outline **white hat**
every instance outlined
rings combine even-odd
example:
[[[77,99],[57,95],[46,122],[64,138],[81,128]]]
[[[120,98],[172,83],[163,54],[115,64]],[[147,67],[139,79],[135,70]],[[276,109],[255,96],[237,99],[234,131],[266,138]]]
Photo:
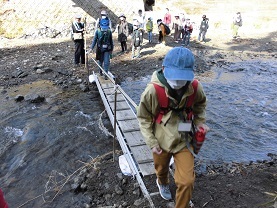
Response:
[[[83,17],[79,14],[76,14],[75,17],[77,19],[81,19]]]
[[[102,10],[101,13],[101,15],[107,15],[107,12],[104,10]]]

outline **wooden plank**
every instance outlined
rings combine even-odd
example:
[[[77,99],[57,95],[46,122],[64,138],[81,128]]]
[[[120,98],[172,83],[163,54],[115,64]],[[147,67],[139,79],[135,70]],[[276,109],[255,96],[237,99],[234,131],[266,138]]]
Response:
[[[126,101],[119,101],[115,104],[117,104],[116,107],[117,111],[123,110],[127,110],[131,108],[130,107],[127,103]],[[114,103],[110,103],[111,108],[114,113]]]
[[[140,131],[136,131],[132,132],[128,132],[124,133],[124,135],[125,139],[130,147],[135,146],[141,145],[145,145],[145,142],[143,137]]]
[[[110,88],[114,89],[114,84],[113,83],[109,81],[108,83],[102,83],[101,86],[103,89],[107,89]]]
[[[109,79],[105,80],[103,76],[100,76],[98,73],[97,75],[98,79],[101,85],[101,86],[105,84],[112,84],[112,83]]]
[[[132,153],[138,164],[139,163],[144,163],[151,162],[153,161],[153,157],[152,152],[148,146],[146,145],[140,145],[142,146],[138,146],[130,147]]]
[[[125,97],[123,96],[124,95],[118,92],[117,95],[117,101],[125,101]],[[110,103],[114,103],[114,101],[115,95],[113,94],[109,94],[111,95],[107,95],[107,98]]]
[[[154,163],[153,162],[150,162],[146,163],[138,164],[139,169],[143,176],[146,176],[155,174],[155,173]]]
[[[127,120],[137,119],[136,118],[136,116],[131,109],[126,109],[128,110],[123,110],[117,111],[116,117],[118,121]]]
[[[113,88],[107,88],[103,90],[106,95],[110,95],[115,93],[115,89]]]
[[[126,120],[118,121],[119,125],[121,129],[124,133],[127,132],[137,131],[140,130],[139,125],[137,119],[132,119],[134,120]]]

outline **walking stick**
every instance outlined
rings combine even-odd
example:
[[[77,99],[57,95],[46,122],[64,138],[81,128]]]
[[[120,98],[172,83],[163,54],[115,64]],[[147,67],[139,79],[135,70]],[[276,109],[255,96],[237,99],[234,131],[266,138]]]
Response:
[[[87,74],[88,80],[88,88],[89,86],[89,74],[88,59],[87,48],[86,37],[87,39],[86,34],[86,25],[87,27],[86,16],[84,19],[84,44],[85,58],[85,70],[87,70],[88,76]]]

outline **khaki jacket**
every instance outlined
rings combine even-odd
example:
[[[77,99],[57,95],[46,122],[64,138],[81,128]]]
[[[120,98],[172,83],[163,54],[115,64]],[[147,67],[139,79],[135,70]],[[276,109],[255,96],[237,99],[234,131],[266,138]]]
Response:
[[[139,122],[141,132],[145,139],[146,143],[151,149],[154,147],[159,145],[164,151],[175,153],[181,150],[186,147],[186,143],[185,136],[178,131],[178,125],[180,121],[178,114],[174,111],[170,110],[167,114],[163,115],[161,124],[155,123],[155,117],[159,112],[159,105],[157,96],[156,91],[152,83],[155,83],[161,86],[165,87],[166,94],[168,97],[168,89],[158,80],[157,75],[157,71],[155,71],[152,76],[151,81],[147,86],[144,92],[142,93],[140,103],[137,109],[137,115]],[[194,122],[196,125],[200,123],[205,123],[205,119],[206,115],[205,111],[207,99],[202,86],[199,81],[196,95],[192,106],[194,115]],[[183,96],[180,102],[179,107],[180,108],[184,106],[186,101],[186,98],[192,94],[193,94],[194,90],[191,84],[190,84],[187,91]],[[176,106],[177,102],[175,99],[169,96],[170,101],[169,102],[169,106]],[[186,116],[186,112],[184,110],[183,115]]]

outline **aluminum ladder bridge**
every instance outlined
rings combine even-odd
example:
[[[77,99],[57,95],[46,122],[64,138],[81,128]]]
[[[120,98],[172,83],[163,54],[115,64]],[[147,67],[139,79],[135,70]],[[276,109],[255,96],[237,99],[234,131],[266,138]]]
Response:
[[[149,193],[147,189],[143,180],[143,176],[146,176],[155,174],[152,152],[150,148],[146,144],[141,133],[139,128],[139,124],[135,113],[133,110],[132,105],[135,109],[137,107],[130,97],[124,92],[120,86],[116,85],[114,81],[109,75],[107,81],[100,76],[93,73],[93,80],[95,81],[100,94],[107,113],[115,132],[116,132],[116,137],[120,145],[124,155],[134,176],[136,179],[145,198],[149,201],[150,207],[155,207],[151,197],[160,193],[157,192],[153,193]],[[101,69],[104,74],[105,72]]]

